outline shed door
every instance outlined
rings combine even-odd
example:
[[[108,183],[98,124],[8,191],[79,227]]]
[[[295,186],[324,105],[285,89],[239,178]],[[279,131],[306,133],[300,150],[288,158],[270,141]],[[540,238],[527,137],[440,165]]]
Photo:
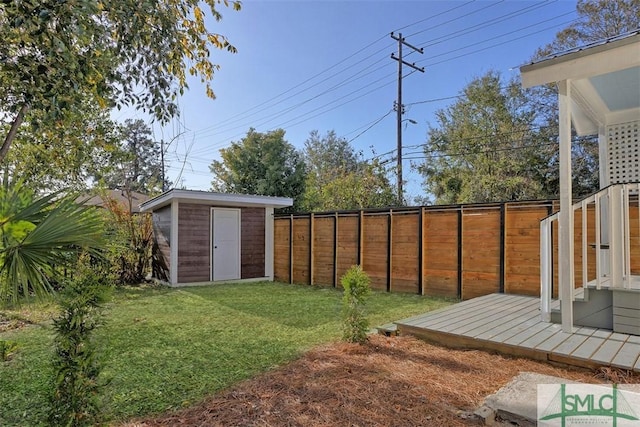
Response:
[[[241,279],[240,264],[240,209],[216,208],[212,208],[212,264],[212,281],[225,280]]]

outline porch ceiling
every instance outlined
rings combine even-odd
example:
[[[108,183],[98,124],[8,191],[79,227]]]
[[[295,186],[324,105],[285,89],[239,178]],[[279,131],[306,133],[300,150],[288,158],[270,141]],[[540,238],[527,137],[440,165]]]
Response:
[[[523,87],[528,87],[564,81],[569,81],[571,85],[572,121],[576,132],[580,135],[597,134],[600,126],[640,120],[640,31],[630,34],[598,43],[576,50],[546,58],[538,62],[520,67]]]

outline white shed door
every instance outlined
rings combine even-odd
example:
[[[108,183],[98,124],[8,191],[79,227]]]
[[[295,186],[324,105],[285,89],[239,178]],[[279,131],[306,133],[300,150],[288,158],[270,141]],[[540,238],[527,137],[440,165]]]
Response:
[[[212,266],[212,281],[225,280],[241,279],[240,263],[240,209],[212,208]]]

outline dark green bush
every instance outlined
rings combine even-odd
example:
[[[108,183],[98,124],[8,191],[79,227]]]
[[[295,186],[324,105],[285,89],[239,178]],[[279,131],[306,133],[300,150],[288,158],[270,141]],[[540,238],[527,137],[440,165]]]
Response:
[[[341,277],[341,283],[344,289],[343,300],[343,339],[348,342],[364,344],[367,340],[367,334],[369,327],[369,323],[364,310],[366,298],[370,293],[370,277],[363,271],[359,265],[354,265]]]

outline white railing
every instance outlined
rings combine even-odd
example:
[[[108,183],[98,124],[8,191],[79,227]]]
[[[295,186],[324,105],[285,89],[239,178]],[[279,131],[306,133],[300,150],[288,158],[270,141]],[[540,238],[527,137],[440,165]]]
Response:
[[[581,211],[581,242],[582,260],[581,265],[582,287],[587,288],[588,284],[598,289],[605,288],[631,289],[631,245],[630,232],[631,228],[629,211],[632,195],[636,196],[640,195],[640,183],[630,183],[628,184],[615,184],[607,187],[573,205],[573,212]],[[559,220],[559,211],[540,221],[541,300],[541,312],[543,321],[550,321],[553,275],[553,223]],[[595,279],[589,280],[589,265],[594,262],[588,255],[589,246],[595,248]],[[640,196],[634,201],[639,207],[638,229],[640,230]],[[593,209],[594,221],[590,224],[588,212]],[[575,242],[575,227],[570,231],[571,239]],[[575,287],[575,283],[566,284],[560,283],[559,286],[570,286]],[[573,301],[576,292],[571,292]],[[572,266],[575,274],[576,265]],[[595,241],[590,242],[589,237]]]

